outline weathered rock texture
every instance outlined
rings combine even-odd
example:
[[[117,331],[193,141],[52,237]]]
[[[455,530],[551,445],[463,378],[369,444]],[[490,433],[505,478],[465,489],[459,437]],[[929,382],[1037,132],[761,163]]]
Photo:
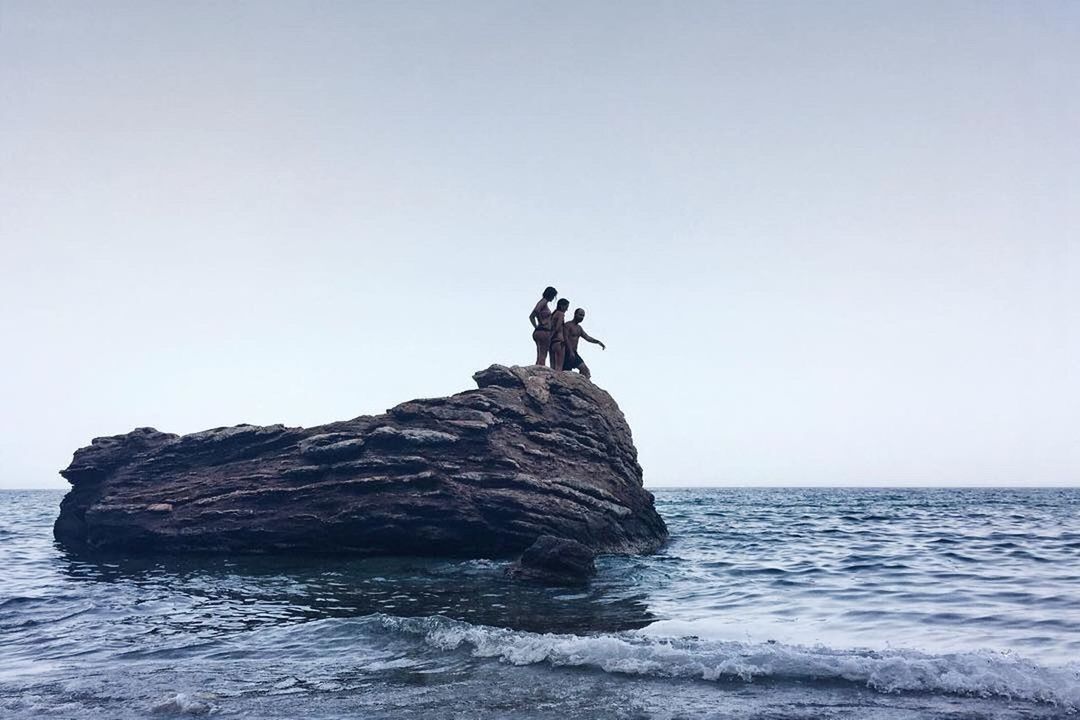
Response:
[[[518,579],[537,581],[545,584],[564,585],[573,585],[584,584],[596,571],[593,551],[575,540],[543,535],[525,550],[520,559],[508,568],[508,576]]]
[[[269,553],[298,552],[495,557],[521,552],[543,534],[576,540],[595,552],[645,552],[657,548],[668,534],[654,507],[652,494],[642,488],[642,475],[628,425],[612,397],[580,375],[537,367],[491,367],[473,375],[480,388],[445,398],[408,401],[385,413],[312,428],[242,425],[180,436],[143,427],[125,435],[100,438],[76,452],[71,465],[60,473],[74,486],[62,503],[54,535],[66,544],[104,550]]]

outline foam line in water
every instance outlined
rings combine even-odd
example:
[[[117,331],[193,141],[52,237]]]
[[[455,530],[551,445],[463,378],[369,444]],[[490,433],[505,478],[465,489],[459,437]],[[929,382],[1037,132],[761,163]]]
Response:
[[[810,647],[783,644],[651,637],[635,632],[589,635],[540,634],[473,625],[440,617],[406,618],[379,616],[378,621],[388,630],[423,636],[425,643],[443,650],[469,649],[472,654],[518,665],[545,663],[555,666],[590,667],[613,673],[750,682],[755,679],[849,681],[883,692],[922,692],[1005,698],[1053,704],[1071,710],[1080,710],[1080,663],[1058,668],[1043,667],[1014,654],[990,651],[935,655],[909,650],[834,649],[822,646]]]

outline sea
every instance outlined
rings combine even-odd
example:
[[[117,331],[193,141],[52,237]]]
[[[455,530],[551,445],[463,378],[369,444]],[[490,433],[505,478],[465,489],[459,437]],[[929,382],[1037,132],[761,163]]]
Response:
[[[72,553],[54,543],[51,533],[62,491],[0,491],[0,718],[491,718],[596,719],[754,718],[955,719],[1080,717],[1080,489],[655,489],[657,508],[670,527],[671,541],[655,555],[599,557],[597,576],[584,588],[552,588],[512,582],[505,577],[506,560],[455,560],[419,558],[86,556]]]

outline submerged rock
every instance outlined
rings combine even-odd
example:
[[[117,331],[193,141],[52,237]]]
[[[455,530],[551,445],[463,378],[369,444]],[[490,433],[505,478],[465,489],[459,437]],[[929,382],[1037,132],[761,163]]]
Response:
[[[508,574],[513,578],[537,581],[543,583],[559,585],[569,585],[584,584],[596,571],[593,551],[581,543],[574,540],[544,535],[526,549],[519,560],[508,569]]]
[[[649,552],[667,538],[667,530],[645,488],[628,424],[611,396],[580,375],[537,367],[492,366],[473,375],[480,388],[444,398],[408,401],[384,413],[312,428],[241,425],[179,436],[143,427],[124,435],[100,438],[76,452],[70,466],[61,473],[73,486],[61,505],[53,533],[64,544],[95,549],[126,551],[276,553],[296,551],[379,555],[504,556],[523,551],[544,534],[579,542],[589,552]]]

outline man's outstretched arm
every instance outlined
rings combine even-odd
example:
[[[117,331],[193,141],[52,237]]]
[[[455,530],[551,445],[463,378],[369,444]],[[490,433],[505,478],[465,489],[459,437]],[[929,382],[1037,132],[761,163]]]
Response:
[[[601,341],[590,336],[581,328],[581,337],[591,343],[600,345],[602,349],[606,350],[606,345]]]

